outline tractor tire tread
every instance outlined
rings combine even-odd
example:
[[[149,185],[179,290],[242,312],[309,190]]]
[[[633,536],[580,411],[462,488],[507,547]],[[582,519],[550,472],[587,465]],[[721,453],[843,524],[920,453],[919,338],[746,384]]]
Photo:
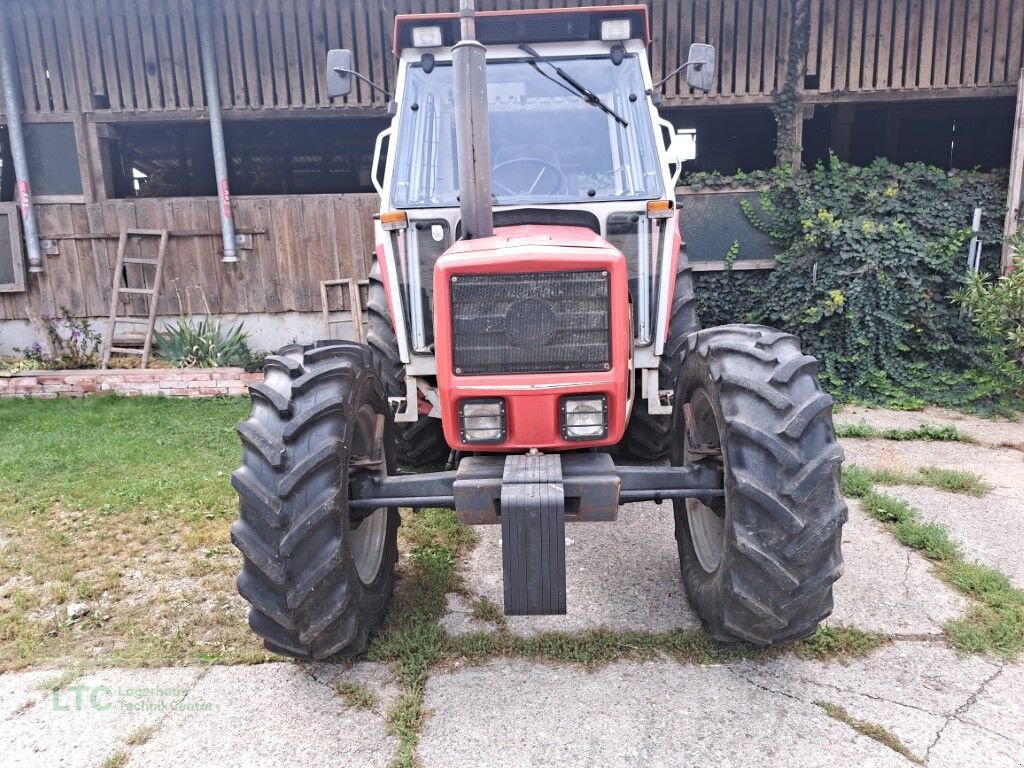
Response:
[[[231,539],[243,554],[243,566],[237,582],[239,592],[250,604],[249,624],[270,651],[308,660],[361,653],[383,617],[393,584],[393,571],[397,556],[397,510],[388,510],[383,559],[373,584],[361,582],[348,548],[347,462],[353,436],[351,423],[357,409],[365,402],[389,420],[385,388],[376,370],[376,358],[362,345],[341,340],[289,346],[270,358],[264,370],[265,381],[251,386],[251,415],[238,426],[243,448],[243,465],[231,475],[239,496],[239,519],[232,525]],[[393,455],[386,446],[392,430],[385,428],[385,456],[393,472]]]
[[[701,331],[688,337],[676,399],[688,403],[698,387],[717,391],[717,415],[726,469],[727,510],[724,549],[719,567],[711,575],[701,568],[692,549],[685,504],[677,504],[676,521],[684,583],[697,610],[711,635],[726,642],[740,640],[764,646],[809,636],[832,608],[832,586],[842,572],[841,529],[848,516],[838,471],[842,456],[832,421],[831,398],[820,390],[813,358],[802,354],[795,336],[761,326],[731,325]]]

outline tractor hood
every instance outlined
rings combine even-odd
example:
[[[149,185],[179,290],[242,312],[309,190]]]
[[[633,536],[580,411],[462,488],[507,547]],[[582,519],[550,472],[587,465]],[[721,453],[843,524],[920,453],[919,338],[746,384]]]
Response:
[[[434,334],[443,429],[449,446],[461,450],[509,452],[529,449],[566,450],[613,445],[620,441],[628,417],[631,343],[627,264],[621,251],[585,227],[529,224],[498,228],[492,236],[457,242],[437,260],[434,270]],[[460,407],[479,400],[500,402],[505,422],[501,438],[487,444],[468,440]],[[605,403],[605,429],[584,438],[569,435],[561,430],[567,399],[589,397]]]
[[[457,241],[445,254],[444,258],[451,264],[456,265],[463,261],[477,263],[483,254],[490,254],[502,260],[511,259],[528,254],[532,256],[562,256],[572,252],[599,250],[618,252],[615,248],[593,231],[584,227],[530,224],[498,228],[491,237]]]

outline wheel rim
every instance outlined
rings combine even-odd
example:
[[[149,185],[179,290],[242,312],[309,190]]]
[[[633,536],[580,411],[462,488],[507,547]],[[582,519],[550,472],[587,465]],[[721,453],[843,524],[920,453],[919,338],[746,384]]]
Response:
[[[358,576],[363,583],[369,585],[376,580],[383,559],[388,527],[388,508],[377,508],[364,517],[350,518],[350,550]],[[357,413],[350,456],[350,477],[353,471],[367,471],[383,476],[388,473],[383,450],[383,432],[384,416],[377,414],[369,404],[362,406]]]
[[[724,548],[725,530],[724,511],[720,514],[697,498],[685,499],[688,526],[694,550],[701,568],[709,574],[714,572],[720,564]],[[684,464],[704,458],[707,449],[721,449],[721,442],[714,410],[705,392],[699,390],[690,403],[693,422],[684,432]],[[691,434],[696,444],[691,446]]]

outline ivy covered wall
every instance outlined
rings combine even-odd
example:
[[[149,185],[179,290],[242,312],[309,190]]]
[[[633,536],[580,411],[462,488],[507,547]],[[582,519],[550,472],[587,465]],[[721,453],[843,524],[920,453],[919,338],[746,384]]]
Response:
[[[1005,386],[986,364],[980,339],[951,296],[964,283],[974,207],[984,208],[982,241],[997,245],[1004,213],[1006,178],[997,174],[949,172],[920,165],[896,166],[881,160],[863,169],[834,160],[793,177],[787,169],[740,177],[739,183],[762,187],[760,212],[747,205],[747,216],[780,249],[775,270],[698,273],[695,280],[703,326],[735,322],[765,323],[800,335],[806,351],[820,358],[822,383],[839,398],[902,407],[917,407],[927,403],[988,409],[1005,400]],[[982,271],[997,270],[999,247],[990,247],[983,256]],[[708,177],[695,180],[701,185],[736,184],[738,180]],[[743,247],[742,241],[722,259],[734,260]]]

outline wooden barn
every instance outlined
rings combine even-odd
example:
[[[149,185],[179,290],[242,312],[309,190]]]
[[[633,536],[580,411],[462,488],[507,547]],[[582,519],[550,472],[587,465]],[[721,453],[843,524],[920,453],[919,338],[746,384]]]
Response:
[[[0,353],[25,343],[39,317],[65,307],[77,316],[103,318],[110,312],[112,271],[122,229],[168,230],[158,314],[248,315],[258,341],[283,342],[320,324],[321,280],[365,277],[373,244],[371,220],[377,204],[370,177],[372,140],[388,123],[386,97],[357,81],[351,96],[331,102],[324,87],[325,55],[329,48],[352,48],[356,69],[388,90],[396,74],[390,34],[396,13],[455,11],[458,0],[0,0],[0,58],[7,92],[0,131]],[[809,165],[831,152],[853,163],[866,163],[878,156],[958,168],[1009,168],[1016,142],[1016,197],[1020,201],[1022,67],[1024,63],[1024,0],[648,0],[652,39],[649,54],[655,80],[669,73],[683,60],[691,41],[717,45],[720,63],[712,93],[691,93],[682,74],[670,77],[662,87],[662,113],[697,142],[693,170],[730,173],[782,164]],[[208,96],[212,90],[219,101],[230,193],[218,196]],[[585,5],[577,0],[477,0],[478,10]],[[18,133],[25,149],[31,198],[23,198],[10,149]],[[230,205],[238,260],[226,263],[219,205]],[[160,239],[141,237],[127,242],[126,257],[153,258]],[[34,214],[40,247],[34,254],[19,220],[19,201]],[[144,298],[126,295],[121,314],[143,315]]]

